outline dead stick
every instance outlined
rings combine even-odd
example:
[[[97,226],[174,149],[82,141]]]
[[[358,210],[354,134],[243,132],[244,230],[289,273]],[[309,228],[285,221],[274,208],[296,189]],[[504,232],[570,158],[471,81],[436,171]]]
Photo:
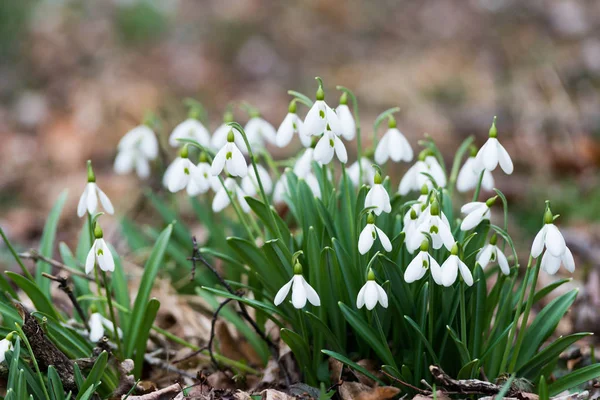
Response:
[[[431,395],[431,392],[423,389],[421,389],[408,383],[401,380],[384,371],[385,370],[380,370],[382,373],[392,380],[402,385],[410,388],[414,390],[418,393],[428,396]]]
[[[42,275],[47,278],[54,281],[59,283],[59,289],[67,294],[83,323],[88,331],[89,333],[90,328],[86,319],[85,315],[81,306],[78,302],[71,288],[67,283],[67,278],[63,277],[57,277],[50,274],[44,272]]]
[[[26,259],[30,259],[36,262],[38,261],[42,261],[54,267],[67,271],[73,275],[86,279],[93,282],[94,280],[93,278],[82,272],[68,266],[58,261],[44,256],[40,254],[35,250],[31,249],[29,252],[17,254],[22,258]]]

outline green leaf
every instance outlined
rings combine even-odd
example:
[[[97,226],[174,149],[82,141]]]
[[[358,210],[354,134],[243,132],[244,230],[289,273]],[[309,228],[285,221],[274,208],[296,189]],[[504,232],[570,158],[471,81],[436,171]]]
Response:
[[[473,378],[474,374],[478,371],[479,360],[478,359],[474,359],[463,366],[460,370],[457,376],[457,379],[468,379]]]
[[[67,198],[67,191],[65,190],[60,194],[49,215],[44,227],[40,243],[39,252],[43,257],[52,258],[57,229],[60,215]],[[50,298],[50,280],[43,277],[42,272],[51,273],[51,266],[43,261],[38,261],[36,264],[36,268],[35,281],[42,293],[48,298]]]
[[[435,363],[435,364],[439,364],[439,361],[435,352],[433,349],[431,344],[427,339],[418,324],[411,318],[407,315],[403,316],[409,324],[414,330],[417,334],[419,338],[428,351],[432,357]]]
[[[536,292],[534,296],[533,304],[536,304],[538,302],[550,293],[556,289],[564,284],[572,281],[572,278],[565,278],[552,283]]]
[[[100,379],[103,374],[107,364],[108,358],[108,353],[104,350],[98,357],[86,379],[79,388],[80,389],[79,394],[76,398],[76,400],[80,400],[84,396],[85,392],[98,383]]]
[[[337,338],[329,328],[319,317],[312,313],[308,311],[303,311],[309,318],[313,324],[313,330],[318,331],[322,334],[329,345],[339,352],[343,352],[343,348],[339,342]]]
[[[301,370],[307,379],[307,383],[314,386],[318,382],[314,371],[311,366],[311,360],[309,347],[304,338],[295,332],[285,328],[282,328],[280,332],[281,339],[290,347],[296,359]]]
[[[125,356],[131,359],[139,336],[142,323],[145,317],[144,313],[150,294],[152,288],[159,269],[163,264],[163,258],[172,233],[172,225],[168,225],[163,231],[157,240],[154,246],[151,254],[145,265],[143,274],[134,304],[130,320],[129,331],[124,335],[125,341]]]
[[[462,365],[466,365],[469,361],[471,356],[470,355],[468,350],[465,344],[461,341],[456,333],[450,326],[446,326],[447,329],[451,338],[452,338],[455,343],[460,355]]]
[[[130,309],[130,303],[129,290],[126,276],[122,264],[121,259],[116,250],[110,244],[109,246],[113,256],[115,265],[115,269],[112,274],[111,287],[112,291],[117,302],[129,311]],[[127,332],[129,327],[129,316],[123,311],[119,310],[119,322],[121,329],[125,332]]]
[[[192,235],[183,223],[178,223],[173,225],[172,222],[180,219],[178,213],[174,211],[160,198],[150,191],[146,191],[146,195],[150,200],[152,204],[159,213],[163,218],[164,222],[173,226],[173,234],[176,239],[182,244],[191,244]]]
[[[540,378],[538,389],[538,393],[539,397],[540,400],[549,400],[549,393],[547,383],[545,377],[542,375]]]
[[[566,390],[576,390],[578,386],[583,384],[590,380],[600,377],[600,364],[593,364],[577,370],[558,379],[550,385],[548,389],[550,396],[554,396]]]
[[[281,238],[285,246],[290,242],[291,234],[288,226],[281,218],[275,210],[271,207],[267,206],[262,202],[254,197],[246,196],[245,199],[250,207],[267,228],[274,238],[278,238],[278,230],[281,235]],[[277,225],[273,225],[275,221]]]
[[[63,385],[54,366],[48,366],[48,383],[50,395],[52,400],[62,400],[65,398]]]
[[[207,287],[202,287],[202,289],[223,297],[227,298],[231,298],[237,301],[239,301],[259,311],[263,312],[274,322],[280,327],[283,327],[284,325],[280,320],[275,317],[277,315],[282,317],[286,317],[285,316],[280,309],[271,304],[256,300],[238,296],[230,293],[226,291]]]
[[[49,300],[50,296],[46,296],[38,285],[34,282],[16,273],[7,270],[6,275],[14,281],[16,285],[24,291],[31,300],[36,308],[36,309],[49,315],[57,319],[64,320],[55,309],[53,303]],[[45,278],[43,279],[47,280],[49,279]]]
[[[144,318],[139,328],[135,346],[134,367],[134,375],[138,380],[141,376],[141,375],[146,347],[152,326],[158,312],[160,306],[160,302],[157,299],[153,298],[148,302],[144,312]]]
[[[385,383],[366,369],[343,355],[329,350],[321,350],[322,353],[327,355],[339,361],[369,378],[382,385],[386,384]]]

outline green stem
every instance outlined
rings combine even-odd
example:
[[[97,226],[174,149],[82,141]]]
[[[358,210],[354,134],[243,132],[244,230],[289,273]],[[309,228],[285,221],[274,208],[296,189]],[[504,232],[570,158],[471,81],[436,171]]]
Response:
[[[531,285],[527,301],[520,328],[517,337],[517,341],[514,349],[513,354],[508,370],[509,373],[513,373],[516,365],[520,349],[522,345],[525,336],[525,332],[527,325],[529,317],[530,312],[533,304],[535,291],[536,286],[539,274],[541,262],[541,257],[539,257],[536,263],[534,270],[534,276]]]
[[[359,170],[359,188],[362,181],[363,171],[361,160],[362,158],[362,144],[360,119],[357,99],[353,92],[349,89],[342,86],[337,86],[336,88],[347,93],[350,97],[352,101],[353,105],[353,112],[355,120],[357,140],[357,155]]]
[[[5,234],[2,228],[0,226],[0,234],[9,250],[19,265],[22,270],[23,274],[29,279],[32,281],[35,281],[35,279],[27,269],[19,256]]]
[[[305,324],[304,317],[304,316],[301,310],[299,309],[298,308],[298,313],[301,330],[302,335],[306,343],[310,343],[309,340],[308,335]]]
[[[40,369],[34,353],[28,340],[20,325],[17,323],[15,323],[16,329],[23,340],[31,356],[31,359],[34,365],[35,370],[46,399],[51,400],[45,384],[43,376]]]
[[[466,315],[465,286],[464,282],[461,282],[460,287],[460,303],[461,325],[461,338],[465,346],[467,346],[467,338]]]
[[[113,324],[113,331],[119,355],[122,359],[123,353],[121,345],[121,341],[118,334],[117,321],[116,319],[112,302],[112,291],[110,285],[108,281],[106,272],[102,271],[103,278],[106,292],[106,297],[111,320]]]
[[[479,196],[481,189],[483,179],[485,171],[485,168],[480,174],[477,186],[476,187],[475,192],[473,198],[473,202],[476,202]]]
[[[429,308],[428,312],[429,326],[429,333],[428,337],[429,343],[433,345],[434,320],[433,316],[434,304],[434,284],[433,279],[430,274],[429,283],[430,281],[429,300]]]

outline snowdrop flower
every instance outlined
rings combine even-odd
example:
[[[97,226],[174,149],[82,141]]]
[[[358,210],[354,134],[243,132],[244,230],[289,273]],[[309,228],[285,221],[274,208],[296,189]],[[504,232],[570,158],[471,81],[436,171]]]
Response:
[[[464,262],[458,257],[458,245],[454,244],[452,247],[451,254],[441,266],[439,273],[439,277],[441,280],[441,284],[446,287],[452,286],[457,279],[459,270],[463,279],[468,286],[473,286],[473,278],[471,272]],[[436,283],[440,283],[436,281]]]
[[[360,290],[357,297],[357,302],[356,304],[359,309],[366,305],[367,310],[372,310],[376,305],[379,301],[382,307],[387,308],[388,306],[388,299],[387,295],[383,289],[375,280],[375,276],[372,270],[369,269],[367,281]]]
[[[553,276],[559,269],[561,264],[565,266],[565,267],[569,272],[573,273],[575,269],[575,264],[573,256],[569,248],[565,246],[565,251],[562,256],[558,257],[553,256],[549,251],[545,252],[541,262],[540,268],[544,271]]]
[[[5,360],[5,356],[6,352],[13,349],[12,341],[10,339],[12,338],[12,334],[8,333],[10,334],[4,339],[0,340],[0,363],[4,362]]]
[[[416,234],[418,226],[418,217],[416,211],[412,208],[407,215],[408,217],[407,219],[405,215],[402,232],[404,232],[406,238],[410,238]]]
[[[321,198],[321,192],[320,188],[319,183],[315,175],[312,172],[308,174],[303,178],[299,178],[304,180],[311,190],[313,194],[316,198]]]
[[[215,176],[219,175],[225,167],[229,175],[243,177],[247,175],[248,169],[244,157],[235,142],[235,135],[231,128],[227,136],[227,142],[217,153],[213,160],[211,168],[211,174]]]
[[[555,258],[561,258],[566,251],[566,244],[564,239],[557,227],[553,223],[555,218],[551,212],[549,202],[546,202],[546,210],[544,214],[544,226],[538,233],[535,238],[531,250],[531,256],[535,258],[539,257],[545,247],[547,251]]]
[[[211,166],[207,161],[207,157],[205,152],[201,152],[199,159],[199,163],[196,165],[195,172],[192,178],[189,182],[186,189],[189,196],[196,196],[208,192],[208,190],[212,189],[216,192],[221,186],[219,179],[211,174]]]
[[[353,140],[356,135],[356,126],[355,122],[354,117],[347,104],[347,92],[344,92],[340,98],[340,104],[336,109],[336,113],[339,119],[341,127],[341,134],[347,141]]]
[[[276,306],[280,305],[287,296],[291,288],[292,294],[292,304],[297,309],[302,309],[306,304],[307,300],[314,306],[320,306],[320,299],[316,291],[307,283],[302,274],[302,267],[299,262],[296,261],[294,268],[294,275],[291,280],[282,287],[277,293],[274,300]]]
[[[304,152],[295,162],[293,170],[294,174],[300,178],[304,178],[307,175],[312,172],[312,163],[314,156],[314,149],[309,147]]]
[[[498,196],[496,196],[489,199],[485,202],[471,202],[466,204],[461,207],[461,211],[463,214],[467,214],[463,220],[460,227],[462,231],[467,231],[472,229],[479,225],[484,219],[489,221],[491,213],[490,209],[495,202]]]
[[[98,312],[95,312],[90,315],[89,322],[90,331],[89,332],[89,339],[93,342],[97,342],[103,338],[105,332],[105,328],[111,332],[114,332],[114,325],[111,320],[107,319]],[[122,330],[117,326],[117,332],[120,338],[123,335]]]
[[[433,248],[436,250],[444,246],[450,251],[454,243],[454,239],[446,218],[441,212],[442,218],[440,215],[439,203],[435,200],[429,207],[419,218],[421,221],[412,237],[407,240],[407,248],[410,253],[413,253],[426,238],[427,238],[423,232],[427,233],[431,236]]]
[[[411,220],[411,216],[413,212],[417,215],[415,218],[420,216],[423,210],[425,210],[429,204],[429,189],[427,185],[423,185],[421,189],[421,194],[413,205],[412,204],[405,214],[403,218],[404,224],[405,225]]]
[[[378,216],[383,212],[387,213],[391,213],[391,205],[389,195],[385,189],[382,184],[382,178],[378,170],[375,175],[373,180],[374,184],[366,195],[364,207],[366,208],[371,207],[375,207],[372,211]]]
[[[492,125],[489,131],[489,136],[488,140],[481,148],[477,154],[473,167],[475,172],[479,175],[482,170],[484,169],[491,172],[499,165],[504,172],[509,175],[513,173],[513,164],[509,154],[497,139],[497,130],[495,124],[496,118],[495,116]]]
[[[257,180],[255,171],[251,163],[248,166],[249,174],[243,178],[241,182],[241,186],[243,190],[247,196],[253,196],[258,193],[259,189],[259,185]],[[264,190],[266,194],[270,194],[273,189],[273,184],[270,176],[266,169],[261,165],[257,164],[258,175],[260,178]]]
[[[140,125],[127,132],[118,145],[118,152],[114,164],[114,169],[117,174],[126,174],[135,169],[139,177],[143,179],[147,178],[150,174],[150,168],[149,161],[154,160],[158,155],[158,142],[155,134],[147,125]]]
[[[248,150],[242,135],[241,132],[234,127],[229,126],[228,123],[234,122],[232,111],[226,111],[223,118],[223,123],[217,128],[213,134],[212,138],[211,143],[212,148],[216,150],[221,148],[227,144],[228,140],[229,132],[233,132],[234,136],[234,141],[239,150],[244,154],[248,154]]]
[[[401,195],[405,195],[414,190],[415,191],[420,190],[424,183],[429,189],[433,186],[429,177],[423,173],[426,173],[432,176],[439,187],[446,187],[446,177],[441,166],[435,157],[427,149],[420,153],[419,159],[405,174],[401,180],[398,191]]]
[[[506,257],[503,253],[497,246],[497,235],[493,234],[491,238],[489,243],[480,250],[476,258],[476,261],[484,270],[491,261],[497,261],[500,268],[502,272],[506,275],[510,275],[510,268]]]
[[[173,147],[178,147],[182,144],[177,139],[191,139],[197,141],[201,145],[208,148],[210,145],[210,133],[202,123],[197,119],[193,118],[189,118],[176,126],[169,137],[169,144]]]
[[[97,185],[95,175],[92,168],[91,160],[87,160],[87,168],[88,182],[78,202],[77,215],[82,218],[86,213],[86,210],[92,216],[96,211],[99,199],[102,206],[107,213],[114,214],[114,208],[110,200],[107,196]]]
[[[94,234],[95,240],[86,258],[85,269],[86,274],[90,274],[94,268],[96,263],[102,271],[109,272],[114,271],[115,266],[112,254],[109,248],[103,238],[103,232],[97,221],[94,230]]]
[[[327,164],[333,160],[334,152],[340,162],[345,164],[347,161],[347,152],[345,147],[338,135],[331,131],[328,124],[323,135],[319,140],[314,151],[314,159],[323,164]]]
[[[387,235],[379,228],[375,224],[375,218],[371,212],[367,217],[367,223],[366,225],[360,234],[359,238],[358,247],[360,254],[366,254],[370,250],[374,243],[376,238],[380,238],[379,239],[385,251],[389,252],[393,249],[390,241]]]
[[[349,178],[352,182],[355,187],[359,187],[362,183],[363,184],[369,185],[374,179],[376,171],[372,164],[374,164],[367,158],[363,156],[360,160],[360,167],[362,167],[362,182],[359,182],[359,177],[360,173],[359,166],[359,161],[354,162],[350,167],[346,169]]]
[[[301,142],[304,147],[310,147],[312,142],[311,137],[308,135],[304,134],[303,129],[304,125],[303,122],[296,113],[297,107],[296,100],[291,100],[288,110],[288,113],[277,130],[276,137],[276,145],[281,148],[287,146],[290,142],[294,134],[298,134]]]
[[[250,115],[250,119],[247,123],[244,128],[249,143],[252,148],[260,148],[264,147],[265,141],[276,145],[277,137],[276,130],[270,123],[263,119],[257,111],[252,111]]]
[[[332,109],[324,102],[324,92],[322,86],[320,84],[316,94],[316,100],[307,115],[304,121],[304,134],[311,136],[319,135],[325,132],[326,129],[329,125],[329,129],[337,135],[339,135],[343,133],[342,125],[338,116],[333,109]]]
[[[205,180],[196,166],[188,159],[188,148],[186,144],[181,150],[180,155],[169,166],[166,170],[163,179],[163,184],[170,192],[175,193],[185,188],[187,189],[188,194],[193,195],[198,191],[199,184],[204,185]]]
[[[219,212],[226,208],[231,202],[230,197],[235,197],[242,208],[246,213],[250,212],[250,208],[245,198],[246,194],[233,178],[229,177],[224,180],[223,184],[216,193],[212,203],[212,208],[213,212]]]
[[[386,163],[388,159],[390,159],[395,162],[405,161],[408,162],[412,161],[414,155],[413,150],[406,138],[396,127],[396,122],[394,118],[390,117],[388,125],[389,129],[388,130],[381,139],[378,144],[375,151],[375,159],[376,163],[382,165]]]
[[[457,190],[462,193],[475,189],[479,182],[480,174],[475,171],[475,156],[478,150],[473,146],[471,146],[471,156],[466,161],[460,170],[457,178],[456,185]],[[494,179],[490,171],[484,169],[484,173],[481,185],[482,188],[488,191],[492,190],[494,186]]]
[[[429,268],[436,283],[440,284],[441,280],[438,282],[439,278],[440,280],[439,273],[440,267],[436,260],[428,253],[429,243],[427,239],[420,244],[420,250],[407,267],[404,274],[404,279],[408,284],[424,278],[423,277]]]

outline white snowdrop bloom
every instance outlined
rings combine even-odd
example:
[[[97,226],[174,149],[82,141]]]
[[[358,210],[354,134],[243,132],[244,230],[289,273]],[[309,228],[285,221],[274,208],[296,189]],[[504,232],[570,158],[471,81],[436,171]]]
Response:
[[[199,191],[201,185],[203,188],[207,181],[195,165],[188,159],[188,151],[187,145],[182,148],[179,158],[178,156],[167,168],[163,177],[163,184],[170,192],[175,193],[185,188],[189,195],[193,195]]]
[[[234,140],[235,144],[238,148],[243,154],[248,154],[247,146],[240,131],[235,128],[230,126],[224,123],[214,132],[211,142],[211,147],[215,150],[220,149],[227,144],[228,140],[227,140],[229,132],[233,132],[234,136]]]
[[[472,273],[463,261],[458,256],[458,246],[455,244],[452,249],[451,254],[444,262],[441,266],[440,274],[441,280],[441,284],[446,287],[452,286],[455,282],[458,276],[459,271],[463,279],[468,286],[473,286],[473,280]]]
[[[188,118],[176,126],[169,137],[169,144],[173,147],[179,147],[182,143],[177,140],[180,139],[191,139],[196,141],[201,145],[205,147],[210,147],[210,133],[206,128],[199,120],[192,118]]]
[[[288,187],[287,178],[284,172],[276,183],[274,187],[273,194],[273,199],[274,203],[280,203],[284,202],[284,195],[288,193]]]
[[[462,193],[475,189],[479,181],[480,173],[476,173],[474,165],[475,161],[475,157],[473,156],[468,158],[460,170],[457,178],[456,185],[457,190]],[[494,186],[494,179],[491,172],[485,169],[484,172],[481,187],[490,192]]]
[[[405,238],[410,238],[414,235],[416,234],[418,226],[419,226],[418,221],[418,217],[415,211],[411,209],[409,214],[408,215],[408,219],[405,217],[404,219],[402,232],[406,233],[405,234]]]
[[[388,299],[387,295],[383,289],[375,280],[375,276],[372,270],[370,269],[368,274],[367,281],[360,290],[357,296],[357,302],[356,304],[359,309],[366,305],[367,310],[372,310],[376,305],[379,301],[382,307],[387,308],[388,306]]]
[[[379,239],[385,251],[389,252],[393,249],[390,241],[387,235],[379,228],[375,224],[375,219],[372,213],[369,213],[366,226],[363,229],[359,236],[358,247],[360,254],[366,254],[370,250],[374,243],[376,238],[380,238]]]
[[[427,185],[423,185],[421,189],[421,193],[417,200],[410,207],[405,214],[403,218],[404,225],[408,224],[408,223],[412,218],[411,216],[414,212],[416,216],[415,218],[420,216],[425,209],[429,206],[429,189]]]
[[[495,124],[495,117],[489,132],[489,137],[486,143],[481,147],[476,156],[473,166],[474,172],[478,175],[484,169],[491,172],[496,169],[499,163],[502,170],[507,174],[512,174],[513,170],[513,164],[510,156],[503,146],[500,143],[497,138],[497,130]]]
[[[78,202],[77,215],[82,218],[86,213],[86,210],[92,216],[96,211],[98,203],[98,199],[106,212],[110,214],[114,214],[114,208],[109,198],[98,186],[91,166],[91,162],[88,160],[88,182]]]
[[[490,239],[490,243],[483,247],[478,253],[476,258],[476,262],[480,265],[482,269],[485,269],[490,262],[497,261],[500,268],[502,272],[506,275],[510,275],[510,268],[506,257],[496,244],[497,242],[497,237],[495,233]]]
[[[197,165],[193,177],[189,182],[186,189],[189,196],[196,196],[207,192],[212,189],[216,192],[221,185],[219,179],[211,174],[211,166],[208,162],[204,161],[200,161]]]
[[[282,287],[277,293],[274,299],[274,303],[277,307],[284,301],[291,289],[292,293],[292,304],[297,309],[302,309],[306,304],[307,300],[314,306],[320,306],[320,299],[316,291],[307,283],[302,274],[302,267],[297,261],[294,267],[294,275],[291,280]]]
[[[378,171],[376,173],[373,180],[374,184],[370,189],[365,198],[364,208],[373,207],[372,211],[378,216],[383,212],[387,213],[391,213],[391,205],[389,195],[385,189],[382,184],[382,178]]]
[[[347,104],[347,94],[345,91],[340,98],[340,103],[335,111],[338,117],[340,122],[341,134],[346,140],[350,141],[354,139],[356,135],[356,125],[353,114],[349,108]]]
[[[265,140],[269,143],[276,144],[277,140],[277,133],[274,127],[268,122],[262,118],[257,113],[253,113],[244,128],[246,134],[249,142],[253,149],[256,148],[262,148],[265,144]]]
[[[377,164],[382,165],[386,163],[390,159],[395,162],[403,161],[408,162],[412,161],[414,155],[413,150],[407,139],[405,137],[396,127],[396,121],[392,117],[389,121],[389,128],[379,142],[376,148],[374,157]]]
[[[398,191],[401,195],[405,195],[412,191],[420,190],[423,185],[427,185],[428,189],[433,186],[430,178],[423,173],[426,173],[432,176],[439,187],[446,187],[446,177],[441,166],[435,157],[427,154],[424,150],[419,158],[420,158],[405,174],[401,180]]]
[[[408,238],[407,243],[407,248],[410,253],[413,253],[420,245],[427,238],[423,232],[428,233],[431,237],[433,242],[432,245],[436,250],[444,246],[450,251],[455,241],[450,228],[447,219],[440,217],[439,203],[435,200],[429,207],[419,218],[421,221],[412,237]]]
[[[158,142],[155,134],[147,125],[140,125],[127,132],[120,141],[118,145],[118,153],[115,160],[114,169],[117,174],[126,174],[135,169],[139,177],[143,179],[150,175],[150,168],[149,161],[154,160],[158,155]]]
[[[312,142],[311,136],[304,134],[304,124],[303,122],[296,113],[297,108],[295,99],[291,101],[288,109],[288,113],[277,130],[276,137],[276,144],[279,148],[287,146],[290,142],[294,134],[297,134],[301,142],[304,147],[310,147]]]
[[[440,278],[438,274],[440,267],[436,260],[428,253],[429,244],[427,240],[424,240],[420,245],[420,250],[407,267],[404,274],[404,280],[408,283],[414,282],[423,278],[429,268],[436,283],[440,284],[441,280],[438,282]]]
[[[248,175],[243,178],[241,182],[241,186],[243,190],[247,196],[253,196],[259,192],[259,186],[255,171],[252,164],[248,164],[248,171],[249,169]],[[270,194],[273,189],[273,184],[270,176],[266,169],[261,165],[257,165],[258,174],[260,178],[264,190],[266,194]]]
[[[315,175],[312,172],[308,174],[303,178],[299,178],[304,180],[307,184],[315,197],[320,199],[321,197],[321,192],[320,188],[319,183]]]
[[[243,155],[235,143],[233,130],[230,130],[228,134],[227,141],[223,147],[218,152],[214,158],[211,167],[211,174],[215,176],[219,175],[223,171],[224,167],[229,175],[243,177],[247,175],[248,171],[247,165]]]
[[[363,156],[360,160],[360,165],[362,168],[362,182],[359,182],[359,177],[360,173],[359,166],[359,161],[354,162],[350,167],[346,169],[349,178],[352,182],[355,187],[358,187],[363,184],[367,185],[373,182],[375,175],[376,171],[372,164],[371,160]]]
[[[109,248],[103,238],[103,233],[98,223],[96,222],[94,232],[95,240],[86,258],[85,269],[86,274],[90,274],[94,268],[96,263],[102,271],[109,272],[114,271],[115,265],[112,254]]]
[[[466,204],[461,207],[461,212],[466,215],[461,224],[460,230],[464,231],[468,231],[476,227],[484,220],[489,220],[491,215],[491,207],[495,202],[498,196],[496,196],[489,199],[485,202],[471,202]]]
[[[215,212],[219,212],[226,208],[230,203],[230,199],[229,194],[231,197],[235,197],[242,208],[246,213],[250,212],[250,208],[245,198],[246,194],[243,190],[237,183],[234,179],[229,177],[225,179],[223,184],[216,193],[212,203],[212,210]]]
[[[307,175],[312,172],[312,162],[314,158],[314,149],[309,147],[304,152],[296,161],[294,165],[293,171],[299,178],[303,178]]]
[[[89,322],[90,330],[89,335],[89,339],[93,342],[97,342],[101,340],[105,333],[105,329],[114,334],[114,325],[111,320],[107,319],[99,313],[95,312],[90,315]],[[121,338],[123,334],[121,329],[117,326],[117,333]]]
[[[324,91],[320,85],[316,95],[316,100],[310,109],[304,121],[304,133],[310,136],[319,135],[325,132],[328,125],[331,131],[338,135],[342,134],[342,126],[338,116],[333,109],[328,106],[324,100]]]
[[[561,263],[569,272],[573,273],[575,269],[575,264],[573,256],[569,248],[565,246],[565,250],[562,256],[558,257],[553,256],[548,250],[543,255],[540,267],[541,269],[551,275],[553,275],[559,270]]]
[[[324,134],[319,140],[314,150],[314,159],[323,164],[328,164],[333,159],[334,153],[340,161],[345,164],[347,161],[347,152],[345,146],[339,137],[334,132],[329,129],[326,129]]]
[[[5,338],[5,339],[0,340],[0,363],[1,363],[5,361],[5,356],[6,352],[13,349],[13,345],[11,341]]]
[[[548,204],[544,216],[544,226],[538,233],[535,238],[531,250],[531,256],[535,258],[539,257],[545,247],[550,254],[556,258],[561,258],[564,254],[567,248],[564,238],[557,227],[553,224],[554,218]]]

